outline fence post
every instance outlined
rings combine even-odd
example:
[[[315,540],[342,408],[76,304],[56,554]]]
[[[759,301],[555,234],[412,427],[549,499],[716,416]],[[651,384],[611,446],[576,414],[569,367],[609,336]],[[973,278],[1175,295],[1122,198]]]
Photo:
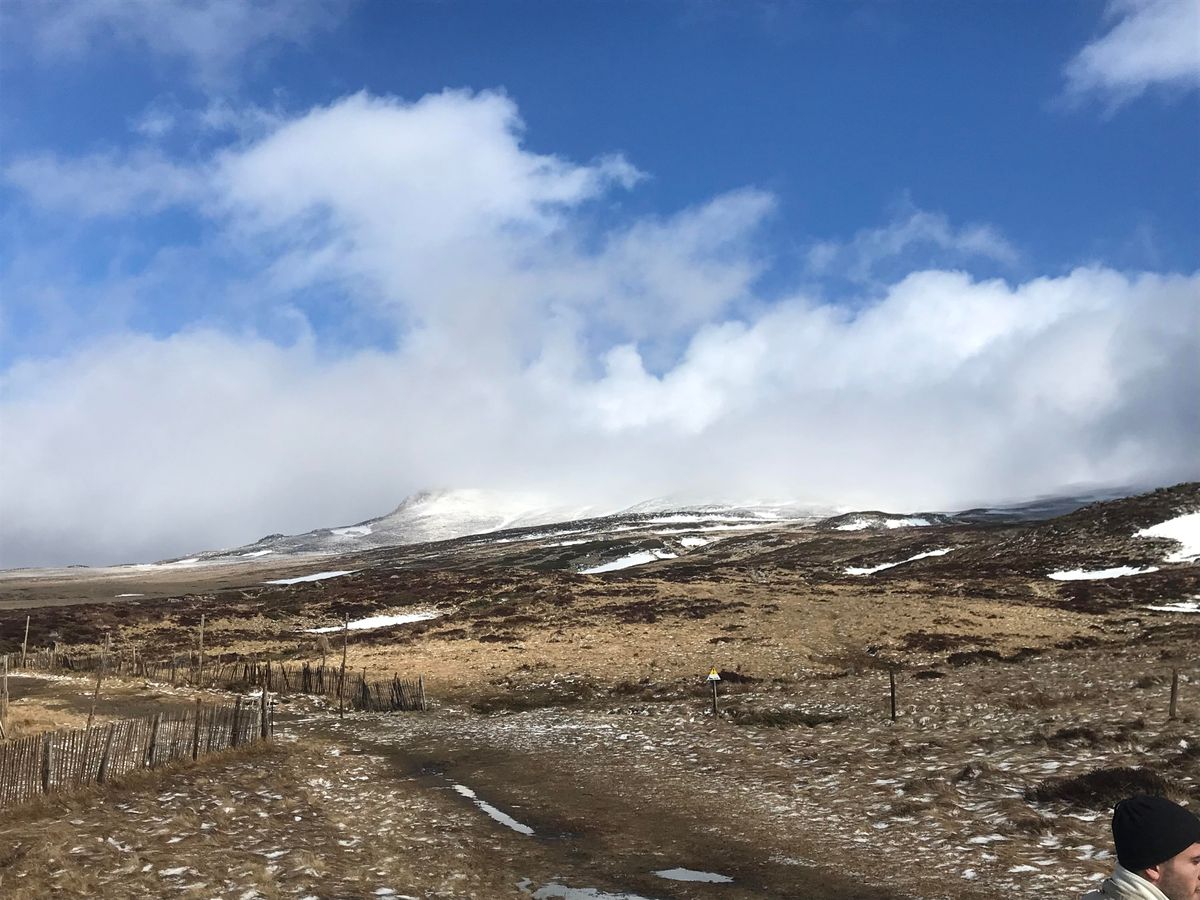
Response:
[[[54,732],[49,732],[43,737],[42,746],[41,776],[42,790],[43,794],[48,794],[50,790],[54,751]]]
[[[0,690],[0,737],[5,736],[5,727],[7,719],[9,703],[9,688],[8,684],[9,664],[9,654],[3,654],[3,664],[2,687]]]
[[[30,624],[30,617],[28,614],[26,618],[24,639],[22,645],[21,668],[25,668],[27,660],[28,637]]]
[[[268,718],[269,690],[265,686],[261,692],[260,713],[260,738],[265,741],[269,737]]]
[[[240,740],[239,734],[241,714],[242,699],[240,696],[236,698],[233,711],[233,715],[231,731],[231,747],[238,747]]]
[[[418,679],[418,700],[421,711],[427,711],[428,707],[427,705],[424,687],[423,674],[419,674]]]
[[[200,697],[196,697],[195,719],[193,727],[192,744],[192,757],[193,761],[197,760],[199,753],[200,725],[202,706],[202,701]]]
[[[897,701],[896,684],[895,669],[890,667],[889,671],[890,693],[890,717],[892,722],[897,721]]]
[[[1168,720],[1172,721],[1176,719],[1177,711],[1177,702],[1179,681],[1177,668],[1172,668],[1172,675]]]
[[[209,710],[206,744],[206,752],[212,752],[213,746],[214,736],[216,732],[217,722],[217,708],[214,704]]]
[[[339,718],[344,718],[344,691],[345,673],[347,657],[348,633],[348,612],[344,619],[343,646],[343,653],[340,673],[338,690],[339,694]]]
[[[101,661],[97,671],[97,677],[96,684],[90,708],[86,727],[88,732],[90,732],[93,722],[105,664],[104,657],[101,657]]]
[[[111,753],[115,737],[116,729],[116,723],[108,725],[108,731],[100,763],[97,780],[101,784],[105,783],[110,762]]]
[[[146,766],[153,769],[157,745],[160,725],[162,714],[158,713],[153,716],[151,727],[150,738],[147,750]]]
[[[203,612],[200,617],[199,634],[199,652],[197,678],[197,686],[203,685],[204,653],[204,637],[205,615]]]

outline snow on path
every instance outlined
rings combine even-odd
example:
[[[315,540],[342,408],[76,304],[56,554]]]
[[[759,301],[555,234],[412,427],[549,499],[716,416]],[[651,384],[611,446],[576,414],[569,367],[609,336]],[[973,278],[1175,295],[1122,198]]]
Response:
[[[1158,567],[1152,566],[1138,568],[1127,566],[1106,569],[1086,571],[1081,569],[1056,571],[1048,574],[1048,578],[1061,581],[1084,580],[1097,580],[1143,574],[1158,571]]]
[[[409,614],[375,616],[349,622],[348,626],[342,625],[305,629],[306,633],[330,633],[342,631],[344,627],[355,630],[371,629],[428,620],[440,616],[439,612],[429,611]]]
[[[618,570],[644,564],[658,560],[677,558],[678,554],[660,550],[649,550],[637,552],[601,565],[579,570],[579,574],[594,574]]]
[[[1164,561],[1171,562],[1190,562],[1200,558],[1200,512],[1181,515],[1174,518],[1136,532],[1135,536],[1139,537],[1162,538],[1176,541],[1182,545],[1180,549],[1167,555]]]
[[[854,567],[849,567],[845,569],[846,574],[857,575],[867,575],[910,562],[925,558],[942,556],[949,553],[953,548],[943,548],[917,554],[904,560],[888,563],[881,564],[873,567],[864,568]]]
[[[312,582],[352,574],[359,570],[336,570],[288,579],[280,579],[263,582],[264,584],[283,585],[290,585],[305,582]]]
[[[471,788],[456,783],[452,786],[457,793],[473,801],[480,810],[496,821],[517,832],[528,836],[534,834],[534,829],[522,823],[490,804],[480,799]]]
[[[719,874],[679,867],[671,869],[658,870],[653,873],[663,879],[679,881],[717,883],[728,883],[733,882],[733,878]]]

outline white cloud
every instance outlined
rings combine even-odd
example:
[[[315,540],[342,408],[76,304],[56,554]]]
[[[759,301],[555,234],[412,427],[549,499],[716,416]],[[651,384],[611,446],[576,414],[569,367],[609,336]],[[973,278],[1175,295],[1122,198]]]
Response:
[[[137,335],[119,336],[66,359],[19,364],[0,383],[7,438],[0,447],[5,483],[0,521],[5,563],[152,558],[250,541],[266,533],[340,524],[385,511],[407,492],[432,485],[469,485],[538,491],[574,503],[620,504],[674,492],[710,497],[771,496],[899,509],[956,506],[982,498],[1030,496],[1079,482],[1122,483],[1194,477],[1200,376],[1196,370],[1200,277],[1125,276],[1105,269],[1081,269],[1063,277],[1011,286],[946,272],[914,273],[857,316],[796,298],[744,323],[715,323],[698,331],[678,364],[658,377],[646,373],[632,345],[611,350],[599,375],[570,350],[571,378],[546,379],[542,371],[446,334],[441,344],[327,359],[309,342],[286,348],[252,338],[197,331],[159,340]],[[549,326],[537,338],[553,343]]]
[[[15,19],[11,26],[28,33],[35,49],[46,59],[76,58],[103,46],[124,45],[183,62],[200,84],[212,87],[227,81],[252,53],[278,43],[303,44],[315,31],[334,25],[348,0],[144,0],[16,0],[8,12]]]
[[[1113,24],[1107,32],[1085,46],[1065,67],[1068,95],[1077,97],[1094,93],[1104,95],[1118,103],[1134,98],[1153,85],[1169,85],[1186,88],[1200,86],[1200,0],[1111,0],[1108,6],[1108,18]]]
[[[906,264],[911,268],[914,257],[942,264],[983,259],[1006,266],[1013,266],[1019,260],[1019,252],[997,231],[987,224],[971,224],[956,229],[944,214],[918,209],[910,209],[885,226],[860,230],[847,242],[821,241],[809,248],[807,261],[810,271],[817,275],[836,274],[857,283],[866,284],[879,279],[881,267],[888,263]]]
[[[49,154],[19,158],[6,167],[3,174],[7,181],[24,192],[34,204],[46,210],[82,218],[154,214],[170,206],[200,200],[203,195],[205,177],[199,170],[167,159],[156,151],[143,150],[130,155],[99,154],[83,158],[65,160]]]
[[[51,360],[26,360],[1,375],[0,538],[5,564],[156,558],[253,540],[265,533],[341,524],[384,512],[410,491],[437,485],[534,491],[566,504],[617,505],[671,493],[711,498],[780,497],[905,510],[1034,495],[1072,483],[1161,481],[1196,475],[1200,276],[1131,276],[1099,267],[1013,285],[930,267],[882,281],[880,261],[908,255],[916,245],[1004,262],[1016,254],[999,235],[922,212],[833,249],[831,263],[860,267],[869,284],[850,305],[828,305],[801,293],[777,302],[755,296],[755,280],[765,263],[754,238],[774,199],[753,189],[723,195],[672,215],[602,227],[593,210],[635,184],[639,174],[619,156],[579,164],[525,148],[516,106],[502,94],[447,92],[413,103],[357,95],[273,126],[261,137],[189,166],[157,156],[53,161],[68,178],[21,178],[21,160],[8,173],[48,210],[100,214],[184,202],[210,223],[210,243],[191,252],[234,253],[263,269],[255,290],[210,291],[212,308],[246,301],[289,310],[298,291],[333,283],[348,307],[322,306],[324,318],[381,321],[394,331],[394,349],[335,352],[309,333],[285,348],[253,334],[194,329],[163,338],[121,333]]]

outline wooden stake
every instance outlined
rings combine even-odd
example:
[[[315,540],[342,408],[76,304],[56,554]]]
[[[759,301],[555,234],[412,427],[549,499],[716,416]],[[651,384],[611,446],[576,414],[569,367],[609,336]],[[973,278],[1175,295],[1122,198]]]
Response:
[[[1176,703],[1180,697],[1180,671],[1176,668],[1172,668],[1171,673],[1171,706],[1166,715],[1168,721],[1175,721],[1175,711]]]
[[[717,681],[715,679],[710,681],[712,696],[712,711],[714,717],[719,717]]]
[[[27,658],[28,639],[30,623],[30,617],[28,614],[26,618],[24,639],[22,644],[21,667],[25,669]]]
[[[890,713],[891,721],[895,722],[897,719],[897,699],[895,669],[889,669],[890,693]]]
[[[217,710],[215,706],[210,708],[208,718],[208,722],[206,744],[206,752],[211,752],[213,748],[214,738],[216,731]]]
[[[116,724],[113,723],[108,726],[108,732],[102,756],[100,762],[97,780],[100,784],[106,782],[108,768],[110,763],[111,754],[116,732]]]
[[[101,663],[97,670],[97,678],[86,727],[86,731],[90,732],[92,726],[99,693],[104,670],[104,661],[102,657]]]
[[[199,653],[197,679],[197,685],[203,684],[204,655],[204,637],[205,615],[203,612],[200,617],[199,634]]]
[[[418,690],[419,706],[422,711],[427,711],[428,707],[427,706],[424,687],[423,674],[418,675]]]
[[[343,645],[343,653],[339,678],[339,718],[344,718],[344,688],[348,641],[348,612],[344,618]]]
[[[51,732],[44,735],[42,743],[41,778],[42,790],[43,794],[48,794],[50,790],[54,751],[54,733]]]
[[[196,697],[195,720],[193,725],[192,746],[192,757],[193,761],[198,760],[200,739],[200,726],[202,710],[202,701],[200,697]]]
[[[2,686],[0,686],[0,737],[3,737],[8,713],[9,701],[9,688],[8,684],[9,664],[9,654],[3,654],[3,663]]]
[[[235,703],[233,711],[233,720],[231,730],[231,746],[236,747],[239,745],[240,739],[239,731],[240,725],[242,699],[240,696],[235,699]]]
[[[153,768],[154,764],[161,721],[162,717],[162,713],[158,713],[153,716],[146,758],[146,767]]]

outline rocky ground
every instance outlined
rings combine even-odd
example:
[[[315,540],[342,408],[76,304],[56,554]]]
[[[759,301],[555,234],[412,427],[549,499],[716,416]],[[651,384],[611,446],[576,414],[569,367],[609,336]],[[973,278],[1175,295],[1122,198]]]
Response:
[[[24,811],[3,826],[17,850],[0,863],[4,895],[202,896],[641,897],[899,897],[1070,896],[1108,869],[1107,809],[1124,793],[1153,789],[1200,806],[1200,615],[1185,610],[1200,591],[1200,566],[1166,560],[1176,543],[1134,536],[1138,530],[1200,507],[1200,487],[1188,485],[1038,523],[965,524],[855,531],[783,523],[739,528],[646,521],[640,528],[593,533],[537,530],[269,565],[9,574],[0,578],[0,644],[18,644],[28,616],[35,646],[56,633],[65,648],[87,649],[108,632],[117,648],[187,651],[204,611],[210,652],[316,660],[316,639],[300,629],[384,613],[436,612],[427,622],[349,633],[349,666],[377,673],[423,674],[436,706],[427,714],[331,716],[316,700],[284,698],[275,749]],[[21,687],[46,726],[79,713],[87,683]],[[104,716],[175,701],[168,686],[114,683]],[[1054,581],[1048,572],[1122,566],[1157,570],[1104,580]],[[677,556],[592,576],[577,572],[640,552]],[[712,665],[721,670],[721,717],[712,717],[704,677]],[[719,882],[676,881],[654,873],[680,869],[733,879]],[[329,570],[353,574],[288,585],[261,582]],[[1172,668],[1181,673],[1178,716],[1166,717]],[[897,675],[898,718],[890,719],[888,669]],[[863,575],[847,573],[916,557],[920,559]]]

